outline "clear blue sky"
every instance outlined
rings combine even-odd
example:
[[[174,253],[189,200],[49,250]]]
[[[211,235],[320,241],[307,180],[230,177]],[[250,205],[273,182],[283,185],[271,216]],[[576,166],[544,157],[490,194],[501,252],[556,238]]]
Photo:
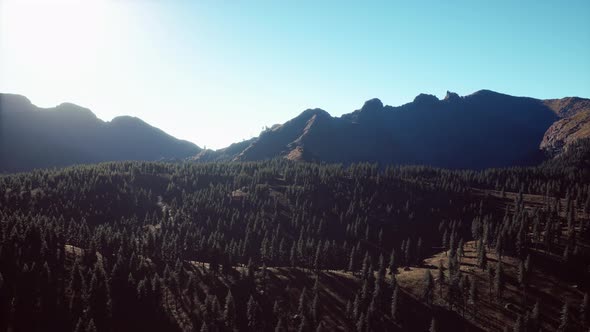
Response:
[[[422,91],[443,97],[447,89],[465,95],[484,88],[515,95],[548,98],[571,96],[590,97],[590,1],[385,1],[381,2],[307,1],[63,1],[0,0],[0,91],[24,94],[35,104],[46,107],[69,101],[88,107],[105,121],[122,114],[137,116],[175,136],[214,149],[257,135],[263,126],[284,122],[307,108],[321,107],[336,116],[358,109],[365,100],[375,97],[390,105],[406,104]]]

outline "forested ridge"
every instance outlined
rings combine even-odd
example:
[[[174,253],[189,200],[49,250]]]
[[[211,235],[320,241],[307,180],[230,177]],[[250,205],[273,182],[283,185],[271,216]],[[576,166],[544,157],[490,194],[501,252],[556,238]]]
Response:
[[[537,167],[481,170],[449,170],[420,166],[339,165],[296,162],[280,159],[256,162],[201,163],[115,162],[0,176],[0,331],[126,331],[130,330],[273,331],[357,330],[361,331],[483,329],[521,331],[556,330],[573,331],[588,329],[588,299],[590,212],[589,140],[580,140],[560,156]],[[503,309],[510,299],[504,292],[507,284],[522,288],[522,297],[509,320],[487,327],[470,313],[484,296],[474,282],[478,274],[465,271],[466,249],[472,248],[475,268],[490,276],[477,284],[490,289],[490,305]],[[533,276],[549,263],[559,279],[576,286],[576,295],[535,296]],[[417,291],[396,280],[424,268]],[[427,257],[442,253],[445,262],[432,266]],[[516,265],[516,274],[508,273],[510,261]],[[551,316],[556,305],[562,310],[559,317]]]

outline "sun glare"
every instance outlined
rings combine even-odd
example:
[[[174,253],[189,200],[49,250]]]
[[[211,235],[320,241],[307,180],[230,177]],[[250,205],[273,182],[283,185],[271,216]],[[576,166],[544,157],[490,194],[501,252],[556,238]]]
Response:
[[[39,103],[47,102],[43,96],[49,97],[57,88],[76,88],[76,83],[100,70],[101,54],[105,51],[106,41],[110,34],[109,29],[117,28],[111,23],[106,21],[111,18],[108,14],[110,3],[98,0],[82,1],[44,1],[2,0],[0,4],[0,72],[0,82],[11,80],[29,91],[33,88]],[[39,94],[41,90],[47,92]]]

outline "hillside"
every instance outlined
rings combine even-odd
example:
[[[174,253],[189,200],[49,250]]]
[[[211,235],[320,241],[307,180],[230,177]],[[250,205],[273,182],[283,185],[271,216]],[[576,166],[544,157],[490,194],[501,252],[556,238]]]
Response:
[[[279,160],[252,162],[178,164],[145,162],[117,162],[0,176],[0,315],[0,330],[7,328],[26,331],[38,329],[104,331],[116,330],[173,331],[313,331],[319,329],[353,331],[426,331],[434,319],[439,331],[513,329],[520,324],[518,331],[554,330],[563,324],[565,331],[577,331],[588,322],[583,296],[590,288],[590,184],[586,169],[578,168],[562,157],[538,167],[461,171],[423,167],[390,167],[383,170],[371,164],[327,165]],[[576,164],[587,159],[587,144],[569,152]],[[439,259],[443,259],[443,280],[438,276]],[[502,269],[496,269],[499,252],[502,257]],[[425,269],[432,271],[433,279],[425,278]],[[476,280],[474,296],[469,286]]]
[[[546,100],[543,102],[554,111],[561,119],[552,124],[545,134],[540,147],[554,154],[559,153],[578,139],[590,137],[590,100],[578,98],[565,98]]]
[[[0,94],[0,172],[12,172],[29,170],[36,168],[55,167],[86,163],[94,163],[103,161],[181,159],[195,154],[201,150],[192,143],[179,140],[148,124],[137,118],[125,116],[115,118],[108,123],[99,119],[89,110],[73,104],[65,103],[49,109],[38,108],[23,96],[4,94]]]
[[[377,99],[367,101],[360,110],[334,118],[321,109],[308,109],[295,118],[261,133],[259,137],[239,146],[232,146],[233,153],[229,153],[229,148],[218,152],[210,151],[193,159],[202,161],[225,160],[251,161],[280,157],[296,160],[349,163],[354,162],[378,162],[382,164],[424,164],[439,167],[480,169],[490,167],[520,166],[537,164],[544,159],[544,150],[556,154],[576,140],[590,135],[586,127],[589,99],[567,98],[555,100],[544,100],[506,95],[487,90],[483,90],[463,97],[449,91],[442,101],[431,95],[422,94],[416,97],[413,102],[397,107],[385,106]]]

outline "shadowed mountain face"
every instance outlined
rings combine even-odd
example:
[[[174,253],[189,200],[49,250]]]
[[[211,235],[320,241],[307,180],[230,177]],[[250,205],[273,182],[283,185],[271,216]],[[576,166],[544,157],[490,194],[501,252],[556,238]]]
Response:
[[[192,143],[179,140],[148,124],[137,118],[125,116],[115,118],[110,122],[105,122],[99,119],[89,110],[73,104],[65,103],[54,108],[42,109],[35,106],[25,97],[16,95],[0,94],[0,172],[8,172],[23,171],[37,168],[63,166],[74,164],[122,160],[151,160],[185,158],[198,153],[201,149]]]
[[[548,129],[559,119],[579,115],[579,104],[589,100],[577,98],[573,104],[511,96],[485,90],[463,97],[449,91],[443,101],[431,95],[421,94],[412,102],[398,107],[384,106],[379,99],[368,100],[362,108],[339,118],[332,117],[325,111],[318,109],[307,110],[294,119],[266,131],[231,157],[225,148],[222,160],[258,160],[282,156],[290,159],[344,163],[366,161],[387,164],[426,164],[441,167],[479,169],[489,167],[498,167],[535,164],[542,160],[543,154],[540,145]],[[220,160],[220,153],[210,152],[196,160]]]

